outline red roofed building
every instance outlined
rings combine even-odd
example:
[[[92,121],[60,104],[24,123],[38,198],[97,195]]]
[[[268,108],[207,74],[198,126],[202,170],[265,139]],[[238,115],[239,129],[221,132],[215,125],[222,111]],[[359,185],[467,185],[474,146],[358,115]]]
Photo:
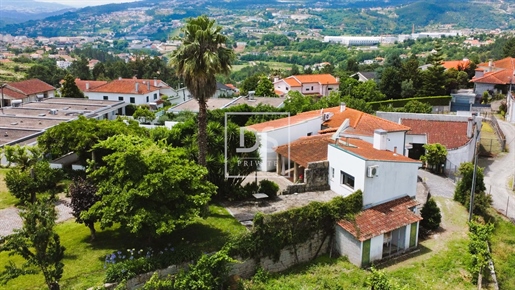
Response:
[[[452,68],[458,70],[458,71],[462,71],[468,68],[470,64],[470,60],[468,59],[464,59],[462,60],[444,61],[442,62],[442,66],[447,70]]]
[[[134,79],[122,79],[114,80],[105,84],[93,87],[90,85],[89,90],[83,90],[85,94],[89,99],[100,100],[124,101],[136,105],[156,103],[160,98],[162,94],[169,96],[174,96],[174,90],[165,83],[160,80],[154,79]],[[86,81],[85,85],[86,87],[87,83],[92,81]]]
[[[104,85],[108,83],[107,81],[103,81],[85,80],[81,80],[80,78],[76,78],[75,81],[76,84],[79,89],[83,92],[89,91],[98,87]]]
[[[337,91],[339,87],[339,79],[329,74],[316,74],[314,75],[295,75],[288,77],[284,79],[276,79],[274,82],[274,88],[276,92],[281,92],[280,96],[281,95],[285,95],[290,91],[297,91],[305,95],[314,95],[327,96],[332,91]]]
[[[30,80],[8,83],[5,86],[2,91],[2,96],[3,102],[2,106],[9,106],[16,103],[25,103],[37,101],[40,99],[49,98],[53,98],[54,96],[55,87],[52,86],[38,79],[30,79]]]
[[[479,95],[483,94],[483,92],[491,90],[491,91],[496,90],[505,93],[509,90],[509,88],[515,81],[514,77],[515,69],[515,58],[508,57],[497,61],[491,61],[478,64],[475,72],[475,76],[471,80],[474,84],[474,92]]]

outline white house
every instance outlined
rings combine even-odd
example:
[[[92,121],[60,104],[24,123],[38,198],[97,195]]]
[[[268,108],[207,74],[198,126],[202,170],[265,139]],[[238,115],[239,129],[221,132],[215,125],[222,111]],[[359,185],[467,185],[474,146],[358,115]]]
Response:
[[[405,155],[405,150],[404,146],[405,140],[405,134],[410,128],[360,111],[348,108],[342,102],[341,106],[305,112],[296,115],[289,118],[284,118],[253,125],[247,127],[248,130],[256,131],[261,140],[260,155],[263,164],[260,170],[265,171],[275,170],[277,157],[273,148],[283,145],[288,144],[304,136],[310,136],[320,134],[337,133],[341,136],[352,137],[352,138],[359,137],[372,144],[374,128],[382,128],[386,133],[386,148],[389,150],[397,150],[400,155]],[[284,162],[293,161],[287,156],[281,154]],[[300,168],[299,173],[302,173],[303,168]]]
[[[342,255],[348,256],[350,261],[359,266],[364,266],[373,261],[382,259],[391,255],[402,253],[418,244],[418,229],[421,218],[418,213],[416,207],[419,203],[415,200],[417,181],[417,173],[421,162],[386,149],[387,136],[384,130],[377,129],[374,134],[373,144],[360,139],[340,138],[333,143],[328,145],[329,175],[330,189],[346,197],[357,190],[363,191],[363,210],[351,221],[346,219],[339,221],[335,227],[335,242],[336,250]]]
[[[284,79],[274,79],[274,88],[276,92],[281,92],[282,95],[286,94],[290,91],[297,91],[305,95],[314,95],[327,96],[332,91],[337,91],[339,87],[339,79],[329,74],[319,74],[315,75],[295,75],[288,77]]]
[[[133,79],[118,79],[97,87],[88,91],[84,91],[84,93],[89,99],[98,100],[125,101],[124,102],[136,105],[154,103],[160,99],[161,90],[166,90],[169,88],[163,88],[158,86],[154,86],[154,82],[149,80]]]
[[[506,120],[511,123],[515,123],[515,97],[510,91],[507,95],[507,101],[506,99],[507,105]]]

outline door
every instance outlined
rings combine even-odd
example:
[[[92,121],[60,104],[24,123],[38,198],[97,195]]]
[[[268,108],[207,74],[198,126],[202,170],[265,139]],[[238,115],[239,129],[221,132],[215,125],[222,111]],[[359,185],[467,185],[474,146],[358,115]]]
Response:
[[[417,222],[416,222],[412,224],[411,223],[410,236],[410,242],[409,247],[414,247],[416,246],[417,230]]]
[[[367,266],[370,262],[370,255],[371,239],[370,239],[363,242],[362,245],[363,250],[362,251],[362,267],[363,267]]]

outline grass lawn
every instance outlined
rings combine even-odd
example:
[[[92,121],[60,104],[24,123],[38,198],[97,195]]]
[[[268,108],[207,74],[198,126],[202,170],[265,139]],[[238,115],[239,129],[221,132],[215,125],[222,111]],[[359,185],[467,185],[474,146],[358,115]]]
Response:
[[[515,225],[504,218],[499,218],[496,222],[495,229],[492,237],[491,246],[492,255],[500,289],[515,289]]]
[[[470,275],[466,269],[471,257],[468,253],[467,236],[468,228],[466,224],[468,215],[464,207],[454,201],[439,197],[434,198],[441,209],[443,218],[440,231],[430,238],[420,242],[420,251],[405,259],[392,261],[378,266],[386,272],[387,276],[401,285],[405,285],[410,289],[477,289],[470,282]],[[324,255],[311,263],[295,267],[285,273],[272,274],[271,278],[264,283],[255,283],[249,282],[250,289],[365,289],[364,283],[371,272],[359,268],[349,262],[343,257],[334,260]]]
[[[482,124],[481,133],[480,143],[482,148],[481,149],[494,155],[494,156],[502,152],[500,143],[493,127],[487,122],[483,122]]]
[[[3,209],[13,206],[18,202],[17,198],[16,198],[10,194],[5,184],[4,178],[6,173],[9,169],[0,169],[0,210]]]
[[[91,243],[89,239],[89,230],[83,225],[71,220],[57,225],[56,230],[60,236],[61,242],[66,248],[64,262],[65,266],[63,277],[60,284],[62,289],[86,289],[93,286],[99,286],[103,284],[105,274],[103,269],[105,256],[115,251],[130,248],[142,248],[142,242],[116,229],[109,229],[97,232],[97,239]],[[177,232],[162,242],[177,245],[185,242],[193,247],[197,247],[207,252],[217,250],[233,235],[247,230],[238,222],[222,207],[215,205],[210,205],[210,217],[203,219],[198,219],[186,228]],[[23,276],[13,280],[4,286],[0,286],[1,289],[40,289],[45,287],[43,275],[39,274],[31,276]],[[21,262],[21,258],[16,256],[11,258],[5,252],[0,254],[0,269],[2,270],[10,259]]]

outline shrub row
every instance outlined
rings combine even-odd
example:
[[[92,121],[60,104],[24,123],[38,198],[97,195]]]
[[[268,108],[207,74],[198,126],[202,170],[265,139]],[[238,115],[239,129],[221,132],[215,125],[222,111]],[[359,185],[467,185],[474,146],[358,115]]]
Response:
[[[402,99],[378,101],[368,103],[374,110],[378,110],[382,106],[387,106],[391,105],[395,108],[402,107],[408,102],[412,100],[416,100],[425,103],[427,103],[433,106],[447,106],[451,100],[453,96],[431,96],[429,97],[418,97]]]

